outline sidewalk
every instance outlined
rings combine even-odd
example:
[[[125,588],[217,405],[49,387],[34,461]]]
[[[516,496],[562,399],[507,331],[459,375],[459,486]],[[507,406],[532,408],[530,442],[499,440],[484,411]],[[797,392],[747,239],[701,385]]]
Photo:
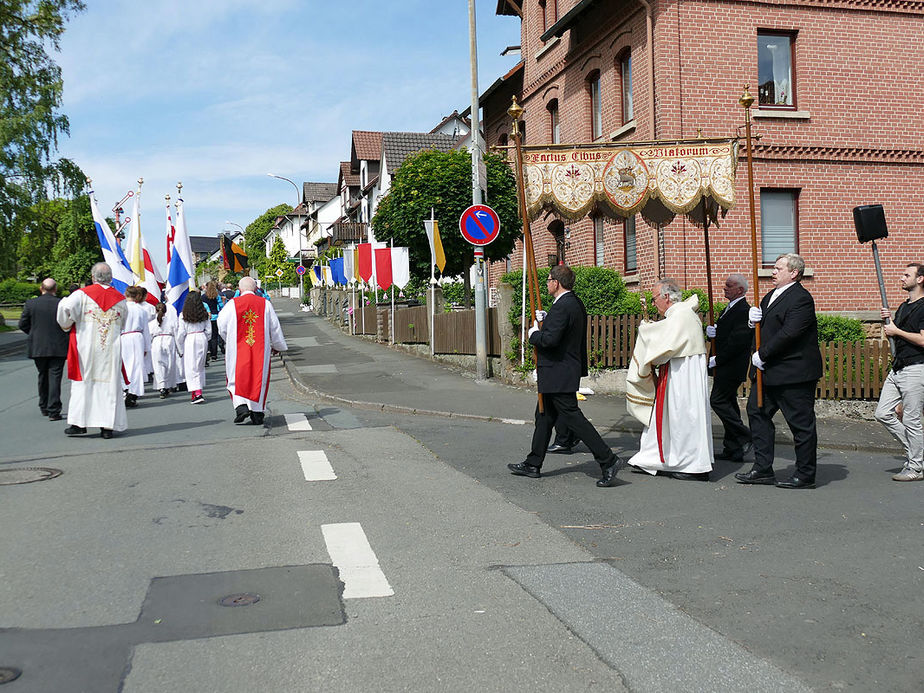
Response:
[[[274,299],[289,349],[282,359],[295,386],[323,400],[354,408],[465,419],[531,424],[537,399],[535,389],[507,385],[494,380],[476,381],[473,374],[405,353],[362,337],[349,336],[324,318],[308,312],[299,312],[297,300],[283,298]],[[880,424],[869,421],[831,417],[818,419],[819,446],[834,449],[880,452],[899,449],[897,443]],[[641,424],[627,413],[624,396],[594,395],[581,403],[581,408],[601,433],[616,432],[639,435],[642,429]],[[785,423],[778,416],[777,439],[781,444],[792,444],[791,435]],[[720,441],[723,427],[713,416],[713,436]]]
[[[8,331],[0,332],[0,357],[14,354],[21,351],[25,354],[27,335],[19,330]]]

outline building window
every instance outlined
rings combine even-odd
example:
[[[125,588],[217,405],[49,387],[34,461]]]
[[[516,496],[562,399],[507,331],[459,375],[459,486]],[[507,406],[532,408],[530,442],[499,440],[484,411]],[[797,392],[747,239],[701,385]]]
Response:
[[[550,118],[550,140],[552,144],[556,144],[560,143],[560,128],[558,103],[557,99],[549,102],[548,107]]]
[[[762,251],[762,265],[773,266],[778,256],[782,254],[798,252],[798,190],[761,189],[760,194]]]
[[[602,136],[602,104],[600,86],[600,74],[598,71],[591,74],[588,80],[588,86],[590,103],[591,127],[591,136],[592,140],[596,140]]]
[[[543,33],[556,23],[558,19],[557,0],[539,0],[540,15],[542,19]]]
[[[595,262],[596,266],[600,267],[604,266],[604,221],[600,216],[593,219],[594,229],[594,246]]]
[[[638,268],[637,261],[636,228],[636,218],[635,215],[626,219],[623,221],[624,232],[625,260],[624,270],[626,274],[637,272]]]
[[[796,104],[794,93],[795,53],[795,34],[786,33],[758,32],[758,102],[760,107],[795,108]]]
[[[633,120],[634,116],[631,63],[631,52],[627,50],[619,57],[619,67],[621,82],[622,124],[625,124]]]

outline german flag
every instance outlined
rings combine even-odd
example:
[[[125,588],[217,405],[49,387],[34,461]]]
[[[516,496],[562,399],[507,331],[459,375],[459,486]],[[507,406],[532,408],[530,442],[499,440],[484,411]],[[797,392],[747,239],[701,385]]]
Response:
[[[230,236],[222,235],[222,251],[223,265],[224,269],[234,272],[241,272],[248,269],[249,265],[247,255],[241,247],[231,241]]]

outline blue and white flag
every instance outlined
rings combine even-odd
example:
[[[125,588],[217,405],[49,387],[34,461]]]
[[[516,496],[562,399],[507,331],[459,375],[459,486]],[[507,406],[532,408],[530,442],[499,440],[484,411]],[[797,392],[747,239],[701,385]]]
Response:
[[[112,286],[121,293],[134,284],[134,280],[132,271],[121,247],[116,240],[112,231],[105,219],[99,211],[94,195],[94,190],[89,190],[89,196],[91,212],[104,260],[110,266],[112,273]]]
[[[181,313],[186,296],[190,288],[194,286],[194,273],[195,269],[192,259],[191,246],[187,229],[182,198],[178,198],[176,203],[177,213],[177,221],[167,279],[167,301],[173,305],[179,314]]]

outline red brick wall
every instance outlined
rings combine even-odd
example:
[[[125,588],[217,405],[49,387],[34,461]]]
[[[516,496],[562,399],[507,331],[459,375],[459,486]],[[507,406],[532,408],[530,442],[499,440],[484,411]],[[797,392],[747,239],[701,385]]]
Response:
[[[732,136],[745,120],[737,100],[746,81],[757,96],[757,29],[796,31],[795,91],[798,110],[811,114],[804,119],[754,118],[754,131],[762,136],[755,150],[755,192],[758,239],[760,227],[759,188],[799,188],[799,251],[815,274],[805,282],[821,310],[869,310],[878,307],[879,297],[870,247],[857,244],[851,210],[858,204],[883,203],[891,236],[878,243],[891,304],[903,298],[896,279],[907,260],[924,260],[924,149],[924,117],[915,97],[924,90],[922,30],[924,3],[846,0],[821,3],[766,1],[676,1],[654,2],[655,102],[656,137],[660,139],[695,138],[699,128],[706,136]],[[605,139],[621,125],[619,76],[615,58],[627,47],[632,51],[636,129],[619,140],[650,140],[645,14],[637,2],[605,2],[537,59],[542,31],[536,3],[526,0],[522,35],[524,65],[523,96],[528,144],[549,142],[547,101],[558,98],[563,142],[588,142],[591,136],[586,76],[599,68],[603,95]],[[737,205],[710,235],[714,293],[719,298],[726,273],[740,270],[750,277],[750,227],[743,141],[736,188]],[[706,288],[702,230],[679,218],[664,228],[664,264],[659,274],[677,278],[684,286]],[[656,233],[638,217],[637,227],[640,286],[647,289],[657,276]],[[570,264],[593,264],[593,222],[572,223],[567,257]],[[621,223],[606,223],[605,265],[622,271],[624,265]],[[546,228],[551,218],[533,224],[537,261],[542,266],[556,245]],[[559,0],[559,16],[563,16],[578,0]],[[769,289],[769,279],[760,280],[760,294]],[[520,250],[510,264],[520,266]]]

